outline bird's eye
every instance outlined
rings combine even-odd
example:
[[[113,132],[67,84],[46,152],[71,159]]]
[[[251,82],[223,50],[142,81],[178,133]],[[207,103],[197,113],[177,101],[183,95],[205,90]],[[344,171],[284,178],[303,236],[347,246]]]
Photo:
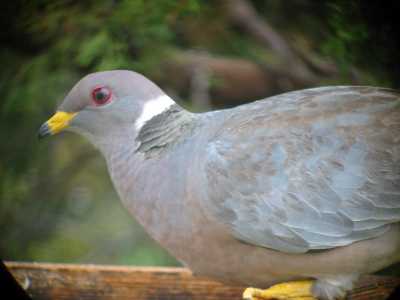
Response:
[[[110,89],[106,87],[102,86],[101,86],[93,89],[92,94],[92,100],[96,106],[104,105],[110,101],[112,94]]]

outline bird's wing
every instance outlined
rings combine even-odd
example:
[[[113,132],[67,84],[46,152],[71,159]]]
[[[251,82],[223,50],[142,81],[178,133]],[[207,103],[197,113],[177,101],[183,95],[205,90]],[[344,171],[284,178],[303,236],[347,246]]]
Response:
[[[328,249],[379,236],[389,229],[391,223],[400,222],[400,96],[391,90],[362,87],[338,87],[307,90],[271,98],[224,112],[227,116],[207,142],[207,157],[204,163],[204,172],[207,182],[207,196],[204,204],[209,213],[228,228],[236,238],[252,244],[290,253],[302,253],[316,249]]]

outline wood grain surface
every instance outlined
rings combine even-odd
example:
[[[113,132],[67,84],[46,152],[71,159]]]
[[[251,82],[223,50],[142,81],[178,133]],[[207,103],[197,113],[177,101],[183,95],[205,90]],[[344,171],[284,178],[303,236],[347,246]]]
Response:
[[[231,286],[207,279],[193,276],[189,270],[182,268],[138,267],[89,265],[34,263],[6,262],[6,266],[21,285],[35,300],[46,299],[61,299],[104,300],[108,299],[131,300],[139,299],[144,300],[150,299],[154,300],[208,300],[241,299],[242,290],[246,287],[238,286]],[[380,300],[387,299],[396,286],[400,286],[400,278],[376,276],[367,276],[362,278],[348,298],[355,300]]]

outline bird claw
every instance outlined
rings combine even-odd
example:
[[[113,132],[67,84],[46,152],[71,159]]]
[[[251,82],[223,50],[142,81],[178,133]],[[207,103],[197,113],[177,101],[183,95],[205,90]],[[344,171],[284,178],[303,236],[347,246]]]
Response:
[[[302,281],[296,281],[278,284],[274,285],[269,288],[264,290],[250,287],[246,289],[243,293],[243,299],[248,300],[305,300],[318,300],[312,294],[311,287],[312,289],[313,281],[311,280],[306,280]]]

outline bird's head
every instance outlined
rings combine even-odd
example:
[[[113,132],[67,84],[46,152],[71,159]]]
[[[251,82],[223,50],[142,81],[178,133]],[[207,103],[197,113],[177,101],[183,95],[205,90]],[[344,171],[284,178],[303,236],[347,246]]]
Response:
[[[53,116],[39,128],[39,137],[43,137],[56,134],[64,130],[69,130],[77,132],[83,135],[96,144],[100,141],[114,138],[122,134],[123,130],[139,131],[146,121],[165,110],[174,104],[173,100],[166,95],[162,90],[149,80],[140,74],[131,71],[121,70],[115,70],[95,73],[88,75],[79,81],[67,95]]]

